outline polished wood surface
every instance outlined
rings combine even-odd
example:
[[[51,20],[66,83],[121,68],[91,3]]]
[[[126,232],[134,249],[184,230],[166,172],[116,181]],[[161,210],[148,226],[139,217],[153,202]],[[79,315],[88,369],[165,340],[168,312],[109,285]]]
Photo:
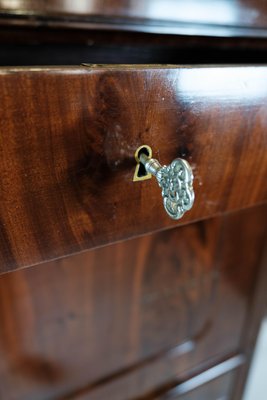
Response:
[[[243,338],[251,324],[248,305],[254,300],[257,290],[260,269],[267,266],[260,263],[266,239],[266,228],[262,222],[266,217],[267,207],[259,207],[228,216],[201,222],[109,246],[42,265],[3,275],[0,279],[0,396],[6,400],[41,400],[60,399],[121,400],[142,398],[155,392],[162,393],[167,385],[168,390],[239,353],[245,353]],[[261,319],[259,314],[254,325]]]
[[[219,36],[267,36],[267,7],[265,0],[241,0],[237,1],[227,0],[192,0],[188,1],[164,0],[137,0],[133,1],[127,0],[80,1],[44,0],[0,0],[0,10],[3,19],[2,23],[32,24],[36,26],[40,25],[81,27],[82,26],[134,30],[150,32]]]
[[[267,121],[266,100],[267,67],[215,67],[177,68],[113,66],[97,67],[31,69],[8,68],[0,70],[1,105],[0,110],[1,151],[0,168],[1,272],[7,271],[141,234],[190,222],[262,203],[267,201]],[[160,190],[155,180],[133,183],[135,165],[134,152],[142,144],[151,145],[154,157],[164,164],[178,157],[186,158],[194,169],[196,199],[193,209],[179,221],[171,221],[163,208]]]

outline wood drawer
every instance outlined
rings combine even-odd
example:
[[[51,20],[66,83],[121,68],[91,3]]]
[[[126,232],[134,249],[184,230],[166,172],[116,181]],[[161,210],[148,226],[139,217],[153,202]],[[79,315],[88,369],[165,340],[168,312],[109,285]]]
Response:
[[[265,206],[230,215],[200,222],[116,244],[48,263],[38,268],[30,268],[2,275],[0,279],[0,320],[3,327],[0,336],[0,390],[6,400],[78,399],[80,395],[91,400],[124,400],[135,399],[180,383],[238,353],[243,352],[242,339],[247,329],[247,320],[252,321],[248,306],[253,301],[256,277],[259,273],[262,249],[266,239],[263,219],[267,210]],[[236,249],[250,249],[247,253]]]
[[[5,271],[38,263],[116,241],[262,203],[267,200],[267,103],[267,67],[170,67],[116,66],[104,67],[92,66],[76,68],[13,68],[0,70],[0,153],[0,201],[1,270]],[[158,185],[155,181],[133,182],[135,150],[142,144],[150,145],[154,156],[164,164],[179,156],[187,159],[194,168],[196,201],[193,209],[180,221],[173,221],[165,214]]]

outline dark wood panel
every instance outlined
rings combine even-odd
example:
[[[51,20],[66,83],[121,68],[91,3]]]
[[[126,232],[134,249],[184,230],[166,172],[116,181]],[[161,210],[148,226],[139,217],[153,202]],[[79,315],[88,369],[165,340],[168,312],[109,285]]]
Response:
[[[263,221],[266,216],[266,208],[260,207],[222,218],[197,223],[107,247],[56,261],[40,266],[2,275],[0,279],[0,395],[6,400],[28,400],[74,398],[79,395],[102,400],[134,398],[145,395],[168,384],[174,386],[196,374],[239,350],[247,318],[247,308],[254,296],[262,249],[266,239]]]
[[[42,43],[49,44],[86,44],[91,47],[95,44],[100,45],[114,44],[121,48],[135,45],[140,49],[150,46],[155,49],[159,46],[170,48],[183,48],[184,52],[187,49],[197,49],[200,47],[202,51],[208,52],[208,49],[215,51],[219,49],[222,53],[225,49],[254,50],[262,51],[266,50],[267,42],[264,38],[240,37],[235,38],[227,37],[185,36],[187,35],[155,34],[129,31],[123,33],[119,30],[110,30],[64,29],[41,26],[30,26],[1,26],[0,44],[33,44],[37,45]],[[182,53],[179,57],[183,57]]]
[[[261,203],[267,201],[267,131],[266,92],[267,67],[180,68],[138,67],[116,66],[110,67],[58,68],[0,69],[0,129],[1,133],[0,152],[0,189],[1,193],[0,212],[0,252],[2,272],[40,262],[137,235],[190,222]],[[178,157],[186,158],[194,168],[196,201],[192,210],[180,221],[173,221],[165,214],[159,189],[156,181],[132,182],[135,167],[134,152],[142,143],[152,146],[154,156],[164,164]]]
[[[234,2],[230,0],[208,0],[202,1],[194,0],[188,1],[164,0],[138,0],[134,1],[126,0],[114,0],[73,2],[67,1],[20,0],[12,1],[0,0],[0,10],[5,18],[9,16],[14,17],[8,22],[17,24],[24,23],[42,25],[84,26],[91,27],[103,26],[131,30],[138,30],[151,32],[189,34],[229,36],[251,35],[258,36],[266,36],[267,18],[267,11],[266,2],[261,0],[240,0]]]
[[[165,35],[134,32],[105,31],[73,29],[57,29],[41,27],[6,26],[1,28],[0,41],[0,66],[56,65],[78,65],[82,62],[102,64],[118,63],[129,64],[240,64],[252,64],[267,63],[267,40],[260,38],[238,38],[198,37],[175,35]]]
[[[107,64],[113,63],[134,64],[234,64],[251,64],[267,63],[267,41],[263,38],[240,37],[236,38],[175,35],[165,35],[136,32],[123,32],[114,30],[70,29],[14,25],[14,26],[1,26],[0,43],[0,65],[4,66],[47,65],[77,65],[83,62]]]

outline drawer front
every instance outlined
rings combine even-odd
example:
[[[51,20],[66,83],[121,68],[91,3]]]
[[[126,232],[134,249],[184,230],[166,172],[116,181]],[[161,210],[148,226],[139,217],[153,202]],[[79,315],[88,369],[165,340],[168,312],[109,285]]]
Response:
[[[135,399],[180,383],[243,350],[241,341],[247,329],[248,305],[252,303],[256,280],[260,270],[259,261],[266,238],[262,222],[267,210],[261,207],[217,219],[204,221],[106,247],[45,264],[38,268],[30,268],[3,275],[0,279],[0,321],[3,328],[0,332],[0,392],[5,400],[77,399],[79,395],[88,400],[124,400]]]
[[[0,153],[0,204],[1,270],[4,271],[37,263],[108,243],[262,203],[267,200],[267,113],[266,109],[267,95],[267,67],[245,67],[175,68],[114,66],[55,69],[1,69],[0,74]],[[142,144],[150,145],[154,157],[167,164],[177,157],[182,157],[190,163],[194,171],[195,204],[181,221],[172,221],[164,210],[159,188],[154,179],[133,183],[135,165],[134,152]]]

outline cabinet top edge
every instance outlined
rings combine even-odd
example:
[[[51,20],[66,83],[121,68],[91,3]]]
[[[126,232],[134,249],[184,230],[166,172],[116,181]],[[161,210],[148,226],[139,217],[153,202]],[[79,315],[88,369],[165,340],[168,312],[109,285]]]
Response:
[[[0,74],[17,73],[26,73],[24,72],[36,73],[41,72],[61,74],[81,74],[91,72],[107,71],[111,70],[116,72],[133,71],[166,70],[164,71],[172,70],[193,69],[191,70],[204,69],[254,69],[267,68],[267,63],[263,64],[206,64],[194,65],[178,64],[174,65],[164,64],[85,64],[69,66],[68,65],[56,66],[7,66],[0,66]]]

